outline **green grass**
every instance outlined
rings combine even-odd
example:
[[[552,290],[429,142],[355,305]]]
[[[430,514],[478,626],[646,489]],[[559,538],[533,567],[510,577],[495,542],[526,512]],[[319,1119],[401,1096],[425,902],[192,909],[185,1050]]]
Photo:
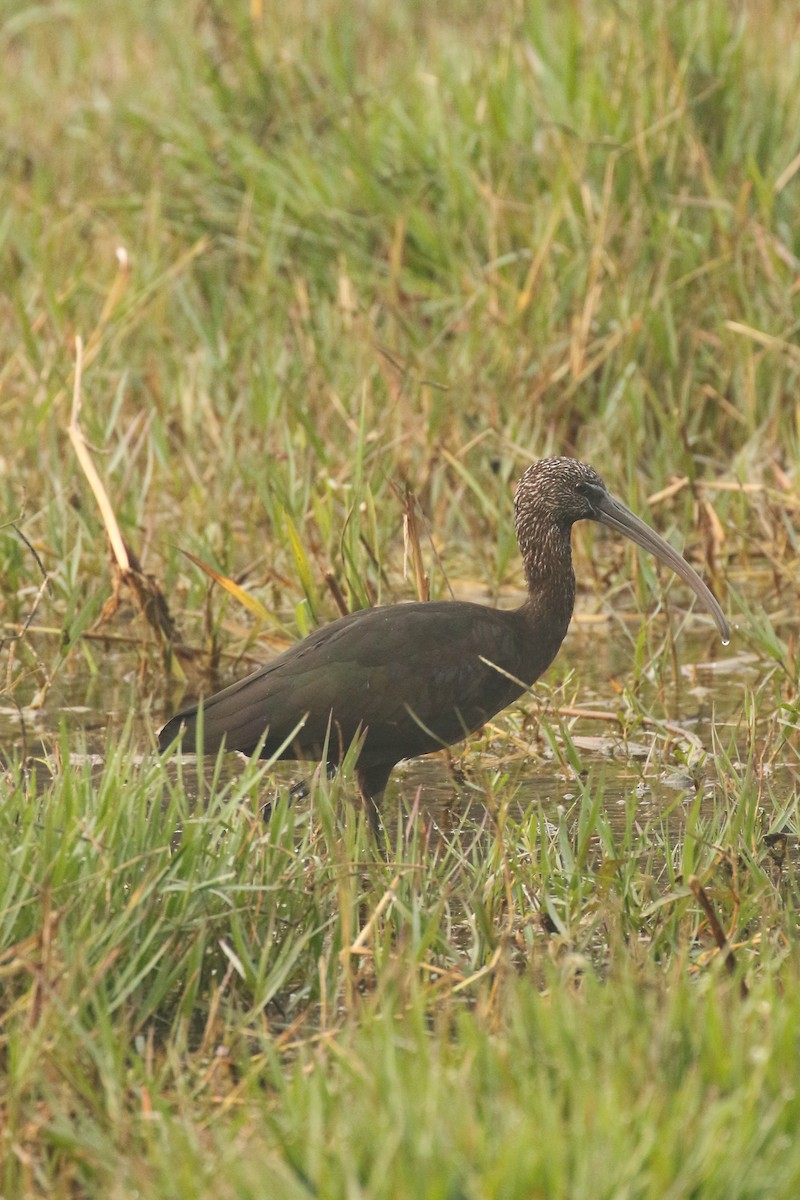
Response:
[[[267,825],[259,814],[265,767],[251,768],[201,801],[188,801],[183,781],[153,759],[134,765],[125,739],[110,746],[101,772],[67,759],[52,784],[36,786],[16,772],[1,814],[7,869],[3,897],[4,1101],[7,1128],[6,1191],[175,1195],[187,1192],[256,1196],[267,1178],[279,1194],[506,1194],[678,1194],[790,1195],[800,1172],[792,1131],[798,1116],[793,1074],[797,1051],[797,895],[792,856],[777,885],[759,825],[779,804],[769,793],[759,801],[730,774],[713,813],[640,822],[631,796],[625,822],[612,826],[602,807],[602,776],[594,771],[557,827],[547,827],[542,811],[502,809],[481,836],[464,823],[444,836],[419,821],[380,854],[340,793],[347,781],[313,791],[313,807],[278,805]],[[685,878],[696,873],[737,942],[734,976],[727,975]]]
[[[791,1],[490,6],[311,2],[15,4],[0,17],[0,119],[7,134],[0,156],[0,522],[17,522],[50,577],[27,631],[42,573],[13,526],[0,528],[4,648],[0,798],[0,1192],[7,1196],[710,1197],[794,1197],[800,1183],[797,1143],[799,686],[797,661],[800,261],[800,44]],[[396,783],[388,791],[385,845],[371,840],[348,773],[263,820],[264,799],[287,778],[267,767],[197,769],[153,754],[152,730],[180,697],[336,615],[336,588],[349,608],[416,594],[403,562],[403,508],[415,503],[432,594],[503,599],[523,585],[512,525],[511,486],[531,458],[556,451],[589,459],[621,498],[678,544],[711,580],[738,627],[730,650],[690,643],[683,596],[638,556],[580,526],[574,534],[580,617],[610,616],[551,670],[532,698],[458,752],[460,809],[447,826]],[[179,633],[168,661],[124,585],[117,610],[97,625],[113,588],[104,527],[68,437],[77,335],[85,346],[81,421],[124,536],[167,599]],[[182,549],[238,581],[264,605],[258,618],[210,583]],[[632,778],[655,785],[660,772],[689,774],[699,790],[642,804]],[[625,753],[632,742],[652,748],[623,778],[585,736]],[[730,970],[702,903],[710,905],[734,949]],[[594,725],[574,716],[576,706],[603,712]]]

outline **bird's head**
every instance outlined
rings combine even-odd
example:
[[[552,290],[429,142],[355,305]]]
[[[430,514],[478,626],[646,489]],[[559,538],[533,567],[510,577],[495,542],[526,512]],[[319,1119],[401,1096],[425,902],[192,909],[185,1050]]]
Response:
[[[566,533],[576,521],[584,519],[600,520],[600,506],[609,493],[602,479],[592,467],[577,460],[565,457],[552,457],[539,460],[528,467],[520,479],[515,497],[515,520],[520,541],[526,526],[535,526],[540,537],[549,526]]]
[[[711,613],[726,645],[730,637],[730,630],[718,602],[694,570],[674,548],[611,495],[597,472],[588,465],[567,457],[551,457],[534,462],[522,475],[515,496],[515,527],[525,563],[527,577],[532,591],[544,573],[568,571],[571,579],[570,529],[575,522],[584,519],[593,520],[615,530],[655,556],[679,575],[692,589],[698,598]]]

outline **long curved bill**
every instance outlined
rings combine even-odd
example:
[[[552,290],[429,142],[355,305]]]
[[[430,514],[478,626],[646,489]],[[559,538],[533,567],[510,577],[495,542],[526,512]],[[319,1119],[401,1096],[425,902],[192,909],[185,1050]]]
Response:
[[[692,588],[699,600],[712,615],[724,643],[728,644],[731,635],[729,626],[721,607],[708,587],[685,559],[659,535],[638,518],[624,505],[606,492],[598,489],[592,493],[592,503],[595,510],[594,520],[617,531],[653,555],[671,569]]]

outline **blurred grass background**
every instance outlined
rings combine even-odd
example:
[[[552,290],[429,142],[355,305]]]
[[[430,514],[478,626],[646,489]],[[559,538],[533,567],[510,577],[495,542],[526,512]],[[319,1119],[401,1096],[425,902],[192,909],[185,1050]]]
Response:
[[[798,135],[796,14],[791,4],[727,5],[509,5],[501,17],[472,5],[292,4],[273,6],[162,3],[126,9],[100,3],[18,7],[3,23],[4,84],[2,410],[6,430],[5,512],[14,515],[26,494],[27,528],[40,536],[63,604],[74,606],[78,578],[87,608],[78,627],[97,616],[104,593],[96,513],[65,443],[75,334],[89,341],[83,418],[125,533],[185,611],[198,607],[202,583],[175,554],[178,543],[231,572],[251,567],[284,608],[297,575],[285,518],[299,531],[309,556],[335,568],[351,605],[392,597],[371,558],[386,564],[396,587],[402,510],[391,488],[409,481],[446,556],[447,571],[495,594],[502,579],[520,580],[511,524],[510,485],[530,458],[557,451],[590,459],[637,511],[676,476],[690,480],[669,507],[712,570],[715,527],[701,498],[718,511],[732,556],[750,557],[765,537],[797,556],[797,541],[765,494],[697,492],[700,481],[755,484],[784,493],[798,461]],[[120,245],[132,263],[127,289],[104,322]],[[25,555],[4,538],[9,571]]]
[[[109,643],[87,640],[112,590],[104,527],[68,440],[76,335],[86,344],[82,422],[124,535],[167,596],[185,645],[242,652],[259,632],[288,638],[338,614],[327,570],[350,607],[414,594],[402,566],[405,486],[442,559],[422,540],[434,593],[496,599],[523,584],[510,515],[512,483],[531,458],[561,452],[591,460],[621,499],[683,547],[719,591],[760,671],[734,732],[714,746],[715,807],[676,829],[639,819],[631,796],[622,834],[604,822],[601,785],[578,787],[574,824],[509,817],[502,786],[486,843],[459,827],[439,844],[413,829],[384,862],[322,782],[311,817],[281,808],[266,829],[258,816],[258,768],[196,807],[158,763],[142,763],[118,713],[100,778],[73,757],[68,729],[39,767],[11,742],[2,808],[3,1190],[10,1195],[685,1196],[796,1196],[797,891],[773,883],[762,834],[796,829],[798,696],[796,640],[800,442],[800,15],[791,0],[477,5],[334,0],[15,3],[0,16],[0,392],[2,521],[18,521],[51,578],[36,615],[39,638],[6,642],[5,700],[28,711],[78,670],[123,677],[145,662],[150,684],[130,683],[130,708],[166,712],[170,689],[144,629],[124,607],[102,631],[131,643],[110,659]],[[655,575],[636,555],[575,530],[581,609],[625,608],[630,582],[652,610]],[[41,578],[27,548],[8,526],[0,539],[3,618],[11,632],[28,616]],[[749,1000],[714,968],[703,915],[685,881],[697,873],[709,888],[748,972]],[[244,583],[270,612],[258,623],[213,593],[179,547]],[[760,767],[789,759],[795,785],[772,788]]]

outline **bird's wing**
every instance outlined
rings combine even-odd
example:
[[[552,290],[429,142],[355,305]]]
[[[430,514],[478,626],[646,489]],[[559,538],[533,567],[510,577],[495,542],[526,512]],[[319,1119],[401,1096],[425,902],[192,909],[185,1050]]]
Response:
[[[401,750],[396,760],[460,739],[506,705],[523,689],[513,681],[519,666],[524,633],[511,614],[471,604],[446,602],[402,605],[365,610],[323,627],[249,676],[203,702],[203,748],[213,751],[224,739],[228,748],[251,752],[268,728],[264,753],[274,753],[289,738],[298,757],[319,755],[327,737],[345,749],[359,731],[366,732],[369,757]],[[162,730],[161,745],[169,743],[182,723],[187,727],[189,746],[196,724],[197,708],[179,714]],[[331,757],[339,757],[339,746],[331,747]]]

